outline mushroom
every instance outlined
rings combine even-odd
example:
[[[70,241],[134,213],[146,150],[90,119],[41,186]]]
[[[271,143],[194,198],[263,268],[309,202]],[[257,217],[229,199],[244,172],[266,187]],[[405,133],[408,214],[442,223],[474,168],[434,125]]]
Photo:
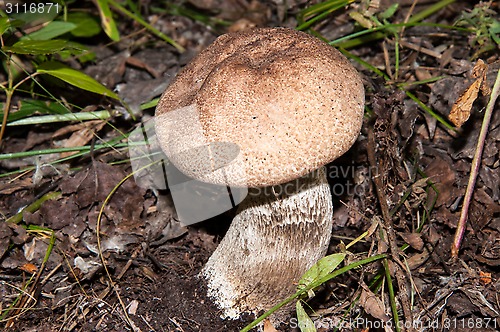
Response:
[[[240,205],[227,233],[201,272],[208,284],[208,294],[222,310],[224,317],[236,318],[246,312],[257,313],[261,310],[267,310],[295,290],[297,281],[316,261],[326,254],[331,235],[332,221],[332,198],[323,166],[345,153],[355,141],[361,128],[364,104],[364,89],[359,74],[342,54],[324,42],[305,33],[286,28],[261,28],[222,35],[183,68],[161,97],[156,110],[155,125],[157,136],[162,149],[173,164],[188,176],[208,183],[249,188],[248,195]]]

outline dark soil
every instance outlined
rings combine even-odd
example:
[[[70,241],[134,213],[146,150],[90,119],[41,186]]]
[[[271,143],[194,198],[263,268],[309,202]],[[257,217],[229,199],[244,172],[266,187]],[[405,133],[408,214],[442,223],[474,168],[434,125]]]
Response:
[[[220,319],[220,312],[206,296],[206,289],[204,283],[197,275],[211,253],[203,247],[199,247],[193,244],[193,238],[198,236],[197,230],[192,230],[181,240],[172,245],[157,248],[149,255],[150,261],[139,261],[132,263],[133,267],[119,285],[123,300],[127,303],[137,302],[137,310],[134,321],[141,330],[170,331],[180,330],[189,331],[204,331],[208,325],[215,331],[237,331],[247,324],[252,320],[231,321],[233,320],[224,321]],[[156,264],[150,265],[153,260]],[[109,324],[113,325],[113,319]],[[89,328],[93,327],[90,323]]]
[[[179,223],[168,191],[151,190],[128,179],[108,198],[116,185],[132,171],[125,148],[96,150],[67,162],[48,166],[49,162],[63,156],[0,160],[0,174],[36,165],[36,172],[17,173],[0,179],[0,211],[7,219],[48,193],[61,192],[59,197],[45,202],[32,212],[24,212],[22,220],[16,223],[0,222],[0,312],[13,307],[0,322],[0,327],[13,331],[238,331],[251,321],[252,316],[236,321],[221,320],[219,311],[206,296],[205,285],[197,276],[228,228],[234,210],[200,224],[184,227]],[[411,310],[417,331],[500,331],[500,114],[497,106],[486,141],[481,167],[469,213],[469,221],[458,260],[451,259],[450,248],[457,225],[487,99],[479,95],[470,118],[457,132],[445,128],[393,84],[446,76],[436,82],[415,85],[407,90],[445,119],[456,100],[473,81],[470,75],[479,46],[472,42],[474,35],[428,26],[405,29],[403,41],[419,47],[401,47],[399,76],[385,80],[353,61],[364,78],[369,112],[358,140],[349,153],[327,166],[335,204],[334,229],[328,253],[337,253],[374,223],[385,224],[367,153],[374,152],[397,237],[397,246],[409,245],[401,257],[406,268],[406,288],[412,290]],[[159,95],[178,70],[220,34],[247,26],[295,26],[297,12],[308,4],[294,0],[288,6],[269,1],[195,0],[186,5],[212,19],[217,16],[234,24],[229,27],[218,26],[214,29],[185,16],[154,15],[155,25],[187,49],[183,54],[146,33],[133,35],[141,28],[124,19],[119,25],[122,35],[133,34],[110,46],[104,35],[90,42],[98,59],[80,69],[119,93],[135,113],[136,122],[118,104],[68,87],[51,92],[78,105],[117,110],[123,114],[111,120],[112,127],[104,121],[88,124],[98,135],[85,144],[99,144],[100,140],[119,136],[117,131],[130,132],[138,122],[151,120],[154,109],[140,110],[139,106]],[[347,273],[324,284],[309,303],[319,331],[335,331],[334,327],[360,318],[365,324],[363,331],[383,331],[376,326],[386,317],[392,317],[385,283],[373,288],[375,301],[357,301],[382,269],[382,263],[375,263]],[[7,129],[1,153],[37,150],[53,147],[85,129],[62,123]],[[350,49],[353,54],[377,68],[386,68],[384,50],[393,61],[395,45],[390,37]],[[349,248],[348,262],[390,251],[380,226],[376,232]],[[317,25],[316,30],[329,40],[351,33],[354,27],[347,11],[342,11]],[[478,1],[457,1],[428,18],[426,22],[452,25],[464,11],[470,12]],[[498,51],[496,47],[478,55],[489,64],[487,81],[491,88],[499,67]],[[398,265],[390,259],[388,264],[397,293],[399,316],[403,317],[402,293],[395,274]],[[394,22],[403,22],[413,2],[401,0]],[[293,315],[290,321],[282,322],[281,331],[296,331]],[[54,247],[47,262],[43,263],[53,230],[55,235]],[[418,13],[435,2],[420,1],[414,10]],[[345,331],[362,331],[361,326],[343,325]],[[381,1],[379,12],[390,5],[388,1]],[[25,293],[19,292],[34,276]],[[14,104],[26,96],[15,95]],[[369,144],[372,133],[376,144]],[[0,81],[6,81],[3,71]]]

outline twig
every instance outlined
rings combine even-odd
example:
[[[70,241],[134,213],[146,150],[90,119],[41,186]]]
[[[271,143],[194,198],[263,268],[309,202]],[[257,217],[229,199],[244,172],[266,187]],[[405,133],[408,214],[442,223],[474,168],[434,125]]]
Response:
[[[136,248],[132,254],[130,259],[127,262],[117,277],[117,280],[120,280],[126,272],[129,269],[133,262],[137,257],[141,249],[142,249],[140,245],[139,247]]]
[[[418,1],[419,0],[412,0],[412,2],[411,6],[406,15],[404,21],[404,23],[406,23],[410,20],[411,16],[413,13],[416,5]],[[405,28],[405,26],[403,26],[399,34],[399,39],[402,39],[404,34]]]
[[[383,188],[382,175],[379,170],[377,161],[375,155],[375,138],[373,126],[369,126],[368,133],[368,146],[367,151],[370,168],[374,170],[372,178],[380,205],[382,214],[384,221],[384,225],[387,235],[392,259],[397,263],[395,267],[395,275],[400,292],[399,292],[403,310],[404,316],[407,322],[413,322],[410,306],[409,293],[407,287],[406,278],[403,272],[404,266],[399,257],[399,249],[396,242],[396,237],[394,229],[394,225],[390,214],[386,196]],[[398,324],[398,318],[397,311],[393,307],[393,316],[396,326],[397,331],[400,325],[403,331],[405,331],[405,324]],[[411,326],[407,329],[410,331],[415,331]]]
[[[93,303],[95,304],[91,304],[83,310],[78,318],[76,318],[66,330],[67,331],[73,331],[77,326],[81,320],[83,320],[96,305],[98,303]],[[99,295],[97,298],[102,301],[103,301],[105,297],[109,294],[111,290],[111,286],[109,284]]]
[[[152,165],[147,165],[142,168],[137,170],[134,172],[129,174],[125,177],[113,188],[104,201],[99,212],[97,220],[96,232],[97,240],[97,245],[99,253],[99,257],[101,260],[105,273],[108,278],[110,285],[111,289],[113,289],[122,308],[124,315],[126,323],[131,327],[134,332],[140,332],[141,330],[134,323],[128,315],[126,306],[121,297],[117,286],[110,274],[106,264],[106,261],[103,255],[101,243],[101,235],[100,233],[102,217],[104,213],[105,208],[111,198],[121,185],[135,174],[135,172],[140,172],[144,168],[149,167]]]
[[[451,255],[456,260],[466,228],[466,223],[468,216],[468,212],[474,189],[477,177],[481,164],[481,160],[485,142],[492,116],[496,100],[500,92],[500,71],[499,71],[488,102],[484,116],[475,152],[471,166],[471,170],[460,217],[451,250]]]
[[[23,310],[27,310],[30,301],[33,301],[35,306],[37,299],[38,288],[42,286],[39,282],[41,276],[44,271],[49,258],[56,241],[56,237],[54,232],[52,230],[52,233],[43,261],[34,278],[30,279],[26,287],[31,283],[30,288],[26,294],[27,296],[21,296],[17,307],[11,315],[8,321],[5,326],[7,328],[12,328],[15,322],[15,318],[23,312]]]

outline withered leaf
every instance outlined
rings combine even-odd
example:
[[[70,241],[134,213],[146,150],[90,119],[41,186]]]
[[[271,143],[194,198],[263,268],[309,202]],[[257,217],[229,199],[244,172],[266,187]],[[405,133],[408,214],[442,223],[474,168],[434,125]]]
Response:
[[[488,65],[484,63],[484,61],[480,59],[479,59],[472,70],[472,75],[470,75],[474,78],[480,78],[484,77],[488,68]]]
[[[421,237],[421,233],[399,233],[399,234],[407,244],[408,244],[413,248],[420,251],[424,248],[424,243]]]
[[[360,305],[364,308],[366,312],[375,318],[379,319],[384,322],[388,322],[389,318],[385,312],[385,308],[381,300],[372,292],[367,288],[363,288],[359,301]]]
[[[24,271],[31,274],[35,273],[38,269],[34,264],[30,263],[26,263],[22,265],[19,268]]]
[[[83,146],[89,142],[94,136],[98,132],[106,125],[106,121],[102,120],[91,120],[93,121],[88,121],[82,124],[81,127],[75,127],[76,131],[72,133],[72,134],[64,144],[64,147],[76,147]],[[78,152],[66,152],[61,154],[61,157],[67,157]]]
[[[492,277],[491,273],[487,272],[479,271],[480,281],[483,285],[486,285],[491,283],[492,281]]]
[[[266,319],[264,322],[264,332],[277,332],[277,330],[275,329],[273,325],[269,320],[270,319]]]
[[[7,250],[8,250],[10,242],[10,237],[11,237],[13,233],[6,222],[0,222],[0,257],[2,257]]]
[[[21,190],[30,188],[33,184],[31,178],[27,177],[19,179],[15,179],[17,180],[11,182],[7,182],[0,184],[0,195],[10,195],[15,192]]]
[[[473,69],[472,73],[472,77],[475,78],[481,79],[481,82],[480,89],[483,96],[487,96],[491,94],[491,89],[488,85],[487,82],[487,78],[488,66],[483,60],[479,59]]]
[[[460,96],[452,107],[449,116],[450,121],[457,127],[461,127],[470,117],[472,106],[478,96],[480,89],[483,95],[488,95],[491,91],[486,82],[487,65],[482,60],[478,60],[472,71],[472,77],[476,79]]]
[[[414,255],[410,257],[406,260],[406,262],[410,270],[412,270],[416,269],[426,262],[428,258],[429,258],[431,253],[428,249],[424,247],[422,252]]]
[[[450,121],[457,127],[460,127],[469,119],[473,103],[477,99],[482,79],[478,78],[473,82],[457,100],[453,106],[449,116]]]

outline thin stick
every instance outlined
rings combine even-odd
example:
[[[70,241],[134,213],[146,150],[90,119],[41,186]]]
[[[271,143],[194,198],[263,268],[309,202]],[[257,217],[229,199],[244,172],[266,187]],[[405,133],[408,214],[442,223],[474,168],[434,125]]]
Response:
[[[455,259],[457,258],[466,227],[466,223],[468,216],[468,212],[474,189],[477,177],[481,164],[481,160],[485,142],[492,116],[496,100],[500,92],[500,71],[497,72],[497,76],[484,116],[474,157],[473,158],[471,166],[471,170],[460,217],[451,250],[451,256]]]
[[[386,195],[384,189],[385,187],[382,180],[382,174],[378,166],[378,164],[375,154],[375,136],[373,126],[372,124],[368,129],[368,142],[367,153],[370,166],[373,171],[372,181],[373,181],[384,221],[383,225],[386,231],[388,243],[392,258],[395,263],[395,274],[399,290],[399,297],[401,301],[405,320],[408,322],[413,322],[412,314],[410,306],[409,293],[404,272],[404,265],[399,258],[400,252],[399,248],[397,245],[393,221],[389,211]],[[391,303],[396,331],[415,331],[412,326],[408,326],[408,330],[404,324],[399,324],[399,317],[395,306]]]

